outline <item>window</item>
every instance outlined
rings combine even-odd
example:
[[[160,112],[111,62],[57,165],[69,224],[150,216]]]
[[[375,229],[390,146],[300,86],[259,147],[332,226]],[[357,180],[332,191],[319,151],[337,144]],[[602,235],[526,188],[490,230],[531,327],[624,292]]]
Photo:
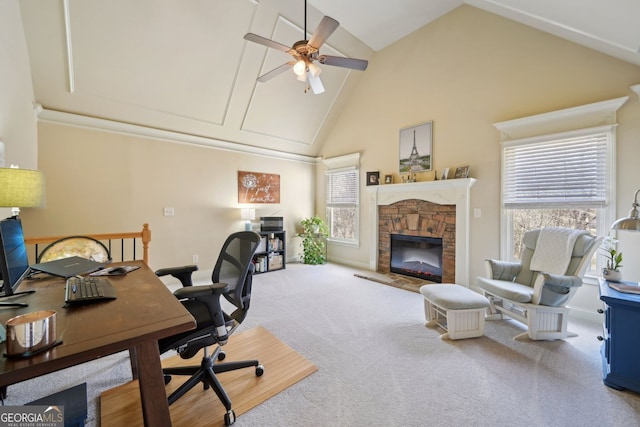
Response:
[[[584,113],[583,107],[496,124],[497,128],[503,131],[502,154],[502,206],[503,210],[501,256],[505,259],[518,259],[522,250],[522,239],[525,231],[548,226],[563,227],[585,230],[595,235],[606,236],[615,216],[615,177],[614,171],[615,147],[615,124],[592,127],[541,135],[546,130],[571,127],[571,122],[585,123],[580,118]],[[621,99],[593,105],[608,105],[608,119],[615,118],[613,112],[624,103]],[[509,140],[504,140],[508,133],[518,134],[521,125],[525,137]],[[598,270],[604,260],[594,256],[590,269]],[[599,118],[600,123],[607,122]],[[539,133],[532,136],[531,132]]]
[[[585,230],[592,234],[602,234],[611,222],[606,212],[608,198],[608,160],[614,135],[613,127],[603,131],[599,128],[558,135],[551,135],[523,142],[505,143],[503,147],[503,205],[512,235],[510,242],[512,246],[511,254],[513,259],[518,259],[522,249],[522,239],[525,231],[546,226],[564,227]]]
[[[324,162],[329,168],[325,173],[326,214],[330,241],[351,244],[358,244],[359,236],[359,171],[358,166],[359,154],[324,160]]]

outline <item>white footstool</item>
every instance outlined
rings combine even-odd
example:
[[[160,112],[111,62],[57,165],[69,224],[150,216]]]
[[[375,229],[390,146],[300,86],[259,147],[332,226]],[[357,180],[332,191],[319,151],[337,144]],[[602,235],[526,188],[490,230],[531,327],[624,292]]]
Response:
[[[424,298],[426,326],[440,325],[446,332],[440,338],[459,339],[477,337],[482,336],[484,332],[485,310],[489,305],[488,299],[481,295],[463,286],[455,284],[433,284],[421,286],[420,291]]]

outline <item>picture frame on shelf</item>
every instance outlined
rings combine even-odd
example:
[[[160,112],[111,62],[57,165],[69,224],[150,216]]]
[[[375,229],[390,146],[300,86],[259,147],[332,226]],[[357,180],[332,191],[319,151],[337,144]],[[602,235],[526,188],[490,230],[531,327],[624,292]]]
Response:
[[[454,178],[456,179],[461,178],[468,178],[469,172],[469,166],[464,166],[462,167],[458,167],[455,172]]]
[[[399,174],[422,172],[432,170],[433,161],[432,154],[432,134],[433,122],[431,121],[418,125],[401,129],[399,133]]]
[[[367,186],[372,185],[379,185],[380,172],[378,171],[373,171],[369,172],[366,172],[366,184]]]
[[[444,168],[440,176],[440,180],[446,180],[448,179],[449,169],[450,168]]]
[[[385,176],[384,183],[387,184],[392,184],[393,182],[393,175],[389,174],[386,174]]]

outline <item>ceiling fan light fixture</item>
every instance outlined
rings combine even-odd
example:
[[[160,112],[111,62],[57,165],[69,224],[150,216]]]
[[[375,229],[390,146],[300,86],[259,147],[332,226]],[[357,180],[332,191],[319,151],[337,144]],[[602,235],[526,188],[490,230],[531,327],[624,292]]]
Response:
[[[314,63],[310,63],[308,67],[308,71],[310,72],[313,77],[318,77],[321,73],[322,70],[321,69],[318,65]]]
[[[298,76],[304,76],[307,66],[304,60],[300,59],[302,60],[297,61],[293,67],[293,69],[294,73]]]
[[[303,72],[303,74],[297,76],[296,79],[299,81],[306,83],[307,81],[307,74]]]

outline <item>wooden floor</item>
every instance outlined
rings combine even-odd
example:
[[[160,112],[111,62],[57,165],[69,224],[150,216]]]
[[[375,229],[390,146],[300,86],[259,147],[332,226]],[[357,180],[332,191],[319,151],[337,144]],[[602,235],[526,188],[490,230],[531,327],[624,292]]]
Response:
[[[237,417],[316,371],[317,367],[260,326],[231,336],[224,350],[228,356],[224,361],[258,359],[265,369],[264,375],[256,377],[254,367],[221,374],[218,377],[230,397]],[[204,390],[201,386],[197,386],[170,407],[171,417],[173,426],[197,426],[201,425],[224,426],[223,418],[226,411],[212,390]],[[102,393],[100,401],[101,426],[143,426],[142,415],[137,381],[133,381]],[[177,356],[164,360],[163,367],[200,364],[201,355],[188,360],[184,360]],[[185,380],[179,377],[175,377],[167,387],[168,395]]]

